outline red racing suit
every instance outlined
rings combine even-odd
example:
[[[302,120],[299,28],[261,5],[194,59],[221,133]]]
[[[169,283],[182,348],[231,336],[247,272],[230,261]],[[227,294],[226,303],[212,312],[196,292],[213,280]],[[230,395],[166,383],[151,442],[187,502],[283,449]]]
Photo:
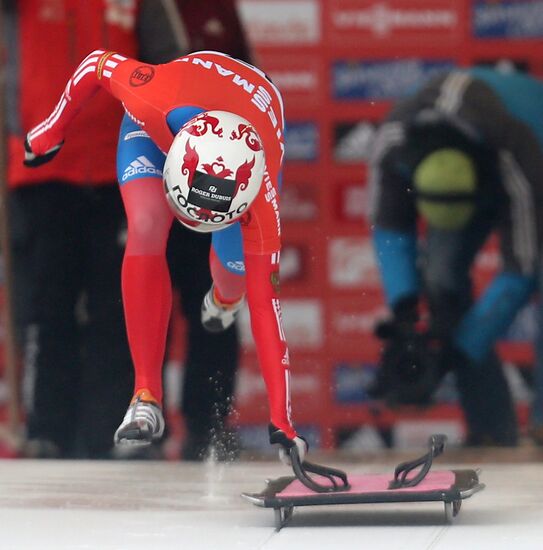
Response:
[[[279,298],[278,277],[281,228],[279,210],[278,183],[284,150],[284,120],[282,100],[278,91],[262,72],[250,65],[220,53],[207,51],[190,54],[163,65],[145,64],[113,52],[95,50],[81,63],[67,84],[59,102],[49,117],[29,132],[27,138],[33,154],[42,155],[62,142],[68,125],[75,115],[100,88],[104,88],[120,101],[129,117],[148,133],[160,149],[166,154],[174,138],[165,118],[173,109],[184,106],[192,106],[207,110],[221,110],[233,112],[251,122],[262,139],[266,161],[266,172],[259,193],[241,222],[246,271],[247,299],[258,357],[268,394],[272,424],[284,431],[289,439],[296,436],[290,417],[289,381],[290,377],[288,351],[282,326]]]
[[[51,107],[62,92],[62,86],[70,76],[74,67],[89,51],[88,44],[99,44],[108,49],[114,49],[130,56],[137,55],[138,48],[136,29],[138,1],[133,0],[126,2],[99,0],[45,2],[41,0],[16,1],[14,9],[8,12],[10,49],[8,56],[10,67],[10,80],[7,92],[11,109],[8,127],[8,183],[12,187],[60,180],[75,185],[110,185],[115,183],[115,150],[117,135],[113,128],[120,123],[123,112],[113,98],[104,93],[100,93],[70,128],[64,153],[70,157],[70,163],[54,160],[37,171],[25,167],[22,162],[24,153],[21,144],[22,127],[28,129],[48,115]],[[90,139],[101,161],[92,163],[87,146]],[[47,62],[43,55],[44,50],[54,57],[54,62]],[[109,110],[112,118],[105,120],[100,114]]]

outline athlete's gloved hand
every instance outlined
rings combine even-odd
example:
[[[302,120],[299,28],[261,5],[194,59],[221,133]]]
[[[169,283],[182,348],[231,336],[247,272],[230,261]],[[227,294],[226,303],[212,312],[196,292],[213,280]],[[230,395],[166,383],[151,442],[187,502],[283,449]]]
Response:
[[[44,153],[40,154],[35,153],[32,149],[29,141],[27,137],[24,143],[25,155],[25,159],[23,160],[23,164],[28,167],[37,167],[48,162],[54,158],[61,148],[64,142],[63,141],[45,151]]]
[[[303,462],[308,450],[308,444],[304,437],[298,435],[293,438],[289,438],[284,431],[269,423],[269,437],[270,443],[279,445],[279,458],[285,465],[290,466],[291,464],[290,451],[293,447],[297,448],[301,463]]]

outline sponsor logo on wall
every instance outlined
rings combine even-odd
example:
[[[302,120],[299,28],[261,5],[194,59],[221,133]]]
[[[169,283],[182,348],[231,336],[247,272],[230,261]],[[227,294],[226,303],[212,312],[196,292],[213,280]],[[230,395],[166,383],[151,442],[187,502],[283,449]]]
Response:
[[[502,263],[502,259],[498,243],[495,236],[491,236],[491,237],[484,247],[477,255],[474,262],[473,275],[475,292],[479,292],[487,286],[500,268]]]
[[[530,303],[519,311],[510,327],[508,329],[502,340],[513,342],[524,342],[531,343],[535,341],[538,336],[538,324],[537,320],[538,316],[537,307],[536,303]]]
[[[419,59],[400,59],[396,60],[376,61],[337,61],[333,66],[333,75],[332,82],[334,98],[342,100],[357,99],[367,99],[389,100],[406,96],[425,81],[437,74],[455,67],[454,62],[449,60],[441,60],[431,61]]]
[[[368,121],[362,121],[354,123],[337,123],[334,128],[334,160],[339,163],[350,163],[367,162],[370,156],[371,148],[376,129],[375,123]]]
[[[104,18],[107,23],[113,25],[117,25],[125,30],[131,30],[135,27],[136,19],[136,10],[137,8],[135,0],[108,0],[106,3]],[[59,4],[59,1],[54,3]]]
[[[322,361],[312,353],[309,356],[299,352],[296,357],[296,376],[291,376],[290,385],[292,396],[298,396],[302,401],[296,406],[297,410],[303,405],[306,400],[305,409],[320,408],[313,401],[323,390],[323,379],[322,374],[325,369]],[[267,412],[268,408],[266,400],[266,388],[256,355],[251,353],[244,356],[236,385],[236,398],[237,406],[242,407],[246,406],[262,408]]]
[[[341,222],[354,222],[358,223],[363,222],[369,226],[369,190],[367,186],[360,183],[354,182],[338,185],[336,209],[336,219]]]
[[[274,84],[280,89],[282,94],[285,95],[291,93],[300,93],[311,94],[315,92],[318,86],[318,76],[315,70],[302,68],[298,69],[293,68],[288,70],[287,68],[269,71],[269,75]]]
[[[393,39],[397,41],[405,38],[420,40],[426,38],[438,39],[442,41],[457,35],[459,16],[457,3],[452,0],[419,0],[411,5],[407,5],[403,2],[391,0],[386,2],[380,1],[370,3],[366,2],[362,3],[358,0],[337,0],[330,13],[332,32],[337,40],[353,38],[363,39],[374,38],[382,41]]]
[[[474,36],[481,38],[528,38],[543,37],[543,1],[539,0],[478,0],[474,2],[472,15]]]
[[[502,262],[501,254],[498,249],[486,246],[476,257],[472,271],[473,275],[473,285],[476,293],[482,292],[490,283],[494,277]]]
[[[288,181],[288,184],[283,186],[280,193],[281,201],[281,217],[283,221],[294,221],[298,222],[315,220],[318,216],[319,212],[318,197],[317,195],[319,182],[312,183],[301,183]]]
[[[485,271],[493,275],[499,268],[501,264],[501,255],[496,237],[494,235],[481,251],[477,255],[475,262],[475,270],[481,272]]]
[[[248,450],[257,451],[259,455],[268,455],[275,458],[277,451],[273,446],[269,444],[268,423],[264,421],[260,425],[240,426],[238,430],[241,442],[242,448]],[[320,449],[320,429],[318,425],[308,425],[296,423],[297,430],[301,433],[307,441],[311,449]]]
[[[281,46],[306,45],[313,45],[318,43],[321,38],[320,11],[320,2],[316,0],[240,0],[238,4],[248,37],[251,43],[256,46],[267,45]]]
[[[319,142],[319,136],[316,122],[296,122],[287,124],[285,130],[285,142],[286,152],[285,156],[286,160],[295,161],[314,161],[317,157]]]
[[[268,49],[258,53],[259,65],[279,89],[284,100],[287,117],[293,108],[301,107],[306,108],[310,106],[314,107],[321,104],[325,99],[327,88],[322,83],[324,73],[325,61],[318,53],[303,53],[296,56],[273,50]]]
[[[491,67],[499,71],[504,73],[523,72],[530,72],[530,66],[527,60],[504,58],[500,58],[498,59],[482,59],[475,62],[474,64],[480,66]]]
[[[374,339],[374,331],[375,325],[379,320],[387,317],[388,313],[388,309],[380,295],[376,294],[366,294],[362,291],[359,296],[343,297],[336,297],[331,304],[331,335],[342,341],[351,340],[358,342],[364,337]]]
[[[306,265],[307,251],[305,247],[301,245],[297,245],[283,244],[281,251],[280,270],[281,282],[289,282],[300,281],[306,277]]]
[[[334,365],[334,387],[335,401],[343,404],[356,403],[362,403],[368,400],[367,389],[375,378],[376,370],[376,365],[367,363],[354,363],[342,362]]]
[[[394,425],[392,432],[392,436],[394,448],[400,450],[410,450],[411,453],[416,449],[423,448],[427,443],[430,436],[437,433],[446,435],[449,441],[462,441],[465,436],[465,432],[462,421],[459,419],[446,420],[448,419],[420,419],[400,418]]]
[[[382,351],[382,344],[374,335],[374,329],[376,322],[384,317],[387,308],[382,305],[366,306],[366,309],[356,309],[346,304],[337,307],[332,304],[331,320],[330,345],[333,350],[340,350],[345,354],[356,357],[363,361],[377,362]]]
[[[269,443],[268,428],[266,417],[262,417],[261,424],[251,425],[243,425],[238,428],[238,433],[243,449],[259,452],[257,453],[270,455],[270,459],[276,452]]]
[[[283,299],[281,302],[283,327],[289,348],[293,349],[297,348],[310,350],[320,348],[324,342],[323,315],[323,310],[321,301],[316,299]],[[239,324],[241,331],[241,341],[244,346],[250,347],[254,347],[254,341],[251,333],[249,315],[246,307],[241,312],[239,320]]]
[[[380,289],[380,278],[370,237],[342,237],[330,240],[328,251],[328,275],[331,286],[341,289],[350,289],[360,287],[367,289]]]
[[[236,396],[240,401],[242,403],[248,400],[253,400],[256,396],[265,398],[266,394],[266,388],[264,380],[259,371],[247,368],[240,369],[240,370],[236,383]]]

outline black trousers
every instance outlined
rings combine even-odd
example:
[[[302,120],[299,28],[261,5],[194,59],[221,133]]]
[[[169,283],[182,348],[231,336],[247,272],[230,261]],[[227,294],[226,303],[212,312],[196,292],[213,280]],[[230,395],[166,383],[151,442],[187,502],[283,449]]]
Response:
[[[447,340],[451,338],[458,325],[472,304],[472,291],[471,268],[477,253],[482,247],[493,226],[493,218],[482,214],[473,219],[467,227],[459,231],[444,231],[428,228],[425,245],[423,251],[422,272],[431,315],[432,329],[440,336]],[[500,445],[515,445],[518,439],[518,425],[513,400],[502,365],[495,351],[491,350],[485,358],[476,364],[468,360],[466,356],[455,358],[454,368],[459,396],[468,431],[468,443],[481,444],[487,441]]]
[[[230,410],[235,388],[235,376],[239,358],[238,334],[235,325],[222,333],[212,334],[203,329],[200,319],[201,306],[204,295],[210,288],[212,283],[209,268],[210,235],[191,231],[174,221],[169,239],[167,253],[173,287],[179,291],[182,311],[187,323],[187,352],[185,363],[182,399],[182,411],[189,430],[200,435],[222,424],[223,420]]]
[[[25,374],[23,388],[28,416],[27,425],[29,439],[49,439],[59,447],[62,456],[105,457],[112,446],[112,435],[122,419],[133,388],[133,373],[126,336],[120,286],[120,270],[124,251],[125,215],[117,185],[82,187],[59,182],[49,182],[13,190],[9,196],[10,224],[14,277],[14,305],[18,338],[23,353]]]

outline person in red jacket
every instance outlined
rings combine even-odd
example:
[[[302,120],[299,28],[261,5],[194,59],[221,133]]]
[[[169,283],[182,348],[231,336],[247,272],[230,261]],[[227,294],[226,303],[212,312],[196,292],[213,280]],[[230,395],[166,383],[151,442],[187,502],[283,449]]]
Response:
[[[113,98],[104,93],[73,123],[63,155],[38,171],[23,166],[24,151],[21,143],[26,129],[44,118],[62,91],[63,84],[71,75],[74,65],[97,44],[138,56],[137,2],[60,0],[53,2],[38,0],[0,0],[6,26],[0,32],[7,44],[6,96],[8,169],[7,177],[14,288],[13,296],[18,340],[21,347],[24,371],[23,391],[26,427],[26,440],[20,452],[26,456],[51,458],[56,457],[109,458],[112,450],[111,433],[124,415],[124,406],[118,402],[130,398],[132,390],[132,365],[125,331],[118,273],[121,269],[126,231],[126,219],[116,183],[115,150],[123,110]],[[92,152],[88,146],[89,138],[93,141]]]
[[[288,461],[288,450],[295,446],[303,459],[308,445],[298,436],[291,419],[289,391],[289,354],[282,327],[279,291],[280,220],[278,194],[284,148],[282,99],[277,89],[258,68],[217,52],[196,52],[163,65],[146,64],[111,51],[96,50],[84,59],[68,82],[59,102],[48,118],[27,133],[25,164],[35,167],[52,159],[63,145],[71,121],[101,87],[120,100],[126,113],[121,129],[117,155],[118,177],[128,221],[128,240],[123,262],[122,287],[127,331],[136,375],[134,396],[114,437],[117,444],[142,445],[160,438],[164,429],[161,373],[167,327],[171,305],[171,288],[165,254],[166,242],[174,216],[192,230],[213,231],[210,262],[213,284],[202,305],[202,322],[213,331],[231,325],[246,296],[260,365],[266,384],[270,408],[270,443],[279,444],[281,457]],[[224,267],[230,261],[239,262],[239,273],[233,273]],[[168,199],[164,196],[162,169]],[[165,168],[161,163],[167,153]]]

